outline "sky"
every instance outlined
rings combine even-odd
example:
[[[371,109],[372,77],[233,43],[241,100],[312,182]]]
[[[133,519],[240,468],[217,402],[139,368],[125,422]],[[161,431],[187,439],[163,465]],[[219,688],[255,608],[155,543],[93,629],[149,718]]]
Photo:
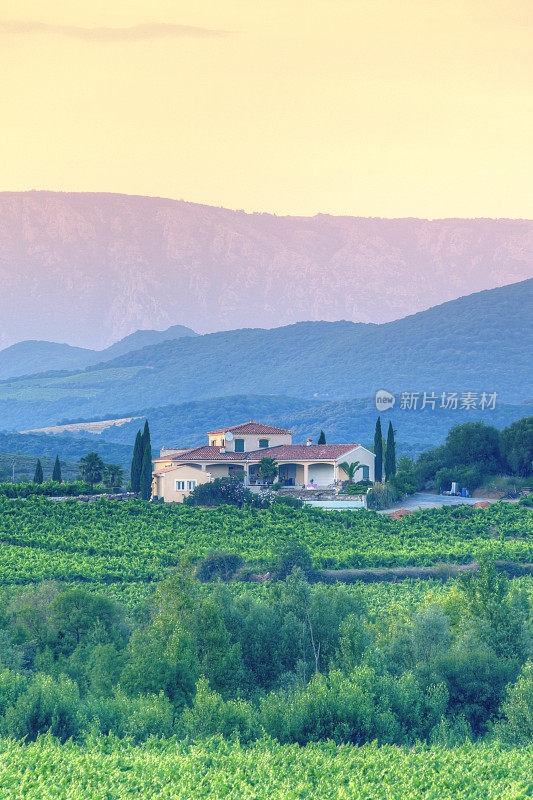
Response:
[[[102,191],[169,197],[238,209],[300,215],[323,213],[389,217],[532,217],[532,5],[531,0],[218,0],[53,0],[0,0],[0,104],[2,116],[0,190]]]

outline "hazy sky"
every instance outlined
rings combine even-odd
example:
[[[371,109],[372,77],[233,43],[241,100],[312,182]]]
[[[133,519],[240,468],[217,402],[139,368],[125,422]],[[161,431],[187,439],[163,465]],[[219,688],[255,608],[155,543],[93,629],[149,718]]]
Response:
[[[2,124],[0,170],[0,190],[44,189],[105,191],[165,196],[237,208],[297,214],[324,212],[370,216],[532,216],[532,0],[187,0],[0,0],[0,103]]]

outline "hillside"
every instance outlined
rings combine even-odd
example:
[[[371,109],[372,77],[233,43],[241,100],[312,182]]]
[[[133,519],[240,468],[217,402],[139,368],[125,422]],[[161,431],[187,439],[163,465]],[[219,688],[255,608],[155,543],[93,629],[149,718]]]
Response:
[[[78,346],[100,348],[138,328],[153,328],[179,322],[201,332],[252,326],[280,326],[303,320],[347,320],[384,323],[460,296],[531,277],[531,221],[502,219],[393,219],[338,217],[322,214],[309,218],[254,214],[160,198],[91,193],[5,192],[0,194],[0,343],[7,345],[26,338],[70,342]]]
[[[0,417],[5,428],[27,429],[56,424],[60,419],[100,416],[104,420],[112,410],[125,417],[137,414],[139,409],[232,395],[278,395],[331,401],[372,396],[378,388],[398,393],[405,391],[477,391],[498,392],[500,400],[513,404],[531,398],[533,380],[531,359],[532,337],[533,280],[527,281],[461,298],[404,319],[381,325],[341,322],[308,322],[271,330],[248,329],[191,337],[185,348],[180,341],[168,341],[133,352],[81,372],[16,379],[0,383]]]
[[[15,481],[29,481],[33,480],[38,456],[27,455],[19,453],[8,453],[0,452],[0,482],[11,481],[14,468]],[[78,462],[65,461],[61,459],[62,476],[64,480],[74,480],[79,474]],[[51,479],[52,474],[55,461],[55,457],[44,456],[40,458],[42,466],[45,481]]]
[[[51,459],[51,464],[57,453],[61,460],[76,463],[90,451],[97,449],[103,460],[107,463],[117,463],[129,469],[133,448],[133,444],[127,441],[125,443],[109,442],[103,437],[73,437],[66,435],[51,436],[41,433],[35,433],[25,434],[0,432],[0,460],[4,457],[4,462],[10,464],[12,460],[11,455],[22,456],[33,456],[33,467],[37,457]]]
[[[180,325],[175,325],[164,331],[150,330],[137,331],[125,337],[107,348],[98,351],[85,348],[73,347],[68,344],[33,340],[24,340],[0,351],[0,379],[28,375],[50,371],[67,371],[79,369],[118,357],[132,351],[167,340],[197,335],[192,330]]]
[[[309,437],[317,440],[321,430],[325,430],[329,443],[358,441],[367,446],[372,446],[377,413],[373,398],[323,403],[319,401],[282,397],[250,396],[230,396],[176,405],[145,409],[138,418],[119,427],[107,428],[101,437],[107,441],[127,444],[133,441],[136,433],[145,418],[149,420],[153,448],[178,446],[190,447],[206,442],[206,432],[226,424],[234,424],[252,419],[292,429],[294,443],[303,443]],[[381,412],[382,425],[385,431],[390,418],[397,433],[401,454],[413,454],[442,443],[452,425],[481,420],[500,429],[523,417],[533,415],[533,401],[519,405],[499,404],[494,411],[436,410],[427,409],[414,411],[402,410],[397,406],[389,412]]]

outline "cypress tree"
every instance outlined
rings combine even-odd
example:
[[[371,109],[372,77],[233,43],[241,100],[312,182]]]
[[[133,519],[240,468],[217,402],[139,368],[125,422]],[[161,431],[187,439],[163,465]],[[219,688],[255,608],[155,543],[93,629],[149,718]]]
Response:
[[[133,492],[139,492],[140,490],[141,473],[142,469],[143,453],[143,441],[141,431],[138,430],[135,441],[132,461],[131,466],[131,488]]]
[[[374,479],[377,483],[382,481],[383,465],[383,448],[381,424],[380,417],[378,416],[375,427],[374,443],[375,463],[375,475]]]
[[[148,431],[148,436],[145,440],[145,444],[143,454],[141,475],[140,482],[140,486],[141,496],[143,500],[149,500],[151,496],[152,470],[152,459],[150,439],[149,433]]]
[[[388,430],[386,451],[385,458],[385,474],[387,482],[396,472],[396,467],[395,444],[394,431],[390,420]]]
[[[52,476],[52,480],[61,484],[62,480],[62,476],[61,467],[58,455],[56,457],[54,464]]]
[[[40,459],[37,459],[37,460],[33,481],[34,483],[41,484],[43,483],[43,472],[42,465]]]
[[[323,445],[326,444],[326,438],[324,430],[320,430],[320,435],[318,439],[318,443],[319,445]]]
[[[143,453],[147,442],[151,445],[150,436],[150,432],[148,420],[146,420],[145,423],[142,435],[142,439]]]

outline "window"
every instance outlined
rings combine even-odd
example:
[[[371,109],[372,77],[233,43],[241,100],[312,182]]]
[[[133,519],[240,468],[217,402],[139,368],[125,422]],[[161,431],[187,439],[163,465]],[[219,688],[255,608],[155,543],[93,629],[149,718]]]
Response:
[[[176,480],[175,483],[175,490],[178,491],[184,491],[185,489],[185,481]]]
[[[369,480],[369,466],[365,465],[363,465],[362,468],[362,474],[363,480]]]
[[[235,439],[234,442],[235,442],[235,446],[234,451],[236,452],[240,452],[240,453],[244,452],[244,439]]]
[[[267,439],[259,439],[259,448],[261,449],[270,447],[269,446],[269,440]]]
[[[190,490],[188,491],[194,490],[194,489],[196,485],[196,481],[194,480],[189,480],[191,481],[187,481],[187,490]]]

